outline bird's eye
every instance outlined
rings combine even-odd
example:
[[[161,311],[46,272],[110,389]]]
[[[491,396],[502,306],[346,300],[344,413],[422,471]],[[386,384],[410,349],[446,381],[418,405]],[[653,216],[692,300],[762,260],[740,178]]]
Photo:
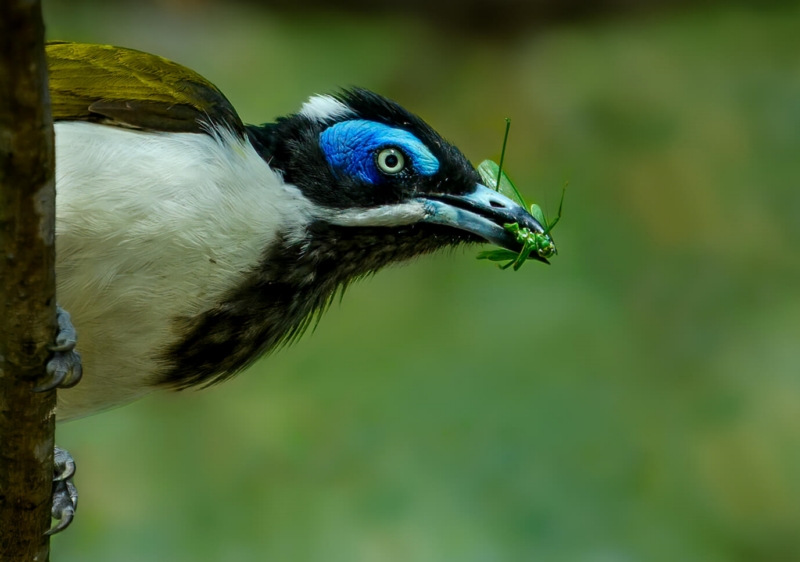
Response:
[[[380,151],[377,157],[377,163],[380,170],[387,174],[396,174],[402,171],[405,166],[405,158],[400,150],[393,148],[387,148]]]

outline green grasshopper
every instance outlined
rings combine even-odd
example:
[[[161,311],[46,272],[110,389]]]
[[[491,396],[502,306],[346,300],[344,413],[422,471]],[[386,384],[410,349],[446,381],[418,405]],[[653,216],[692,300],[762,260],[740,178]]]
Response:
[[[527,228],[520,228],[518,223],[505,224],[504,228],[515,236],[518,242],[523,246],[519,253],[514,252],[504,249],[493,250],[481,252],[476,258],[498,262],[509,261],[504,264],[497,264],[502,270],[512,266],[516,272],[534,251],[540,257],[546,259],[557,254],[557,250],[549,234],[559,221],[562,214],[563,201],[566,188],[565,184],[562,194],[557,217],[549,225],[540,205],[530,204],[531,215],[541,224],[546,227],[543,233],[534,232]],[[492,188],[528,209],[526,201],[514,184],[502,169],[510,121],[506,119],[506,129],[501,156],[500,165],[491,160],[485,160],[479,165],[477,170],[482,180],[486,186]]]

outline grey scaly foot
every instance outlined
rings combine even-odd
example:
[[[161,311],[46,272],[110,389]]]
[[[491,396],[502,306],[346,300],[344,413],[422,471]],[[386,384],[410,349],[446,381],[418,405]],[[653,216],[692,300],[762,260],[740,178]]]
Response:
[[[45,381],[33,389],[36,392],[44,392],[60,388],[69,388],[77,385],[82,376],[81,356],[75,350],[77,335],[69,314],[57,305],[57,319],[58,329],[54,345],[49,348],[54,353],[46,367],[47,376]],[[78,493],[72,479],[76,468],[74,460],[66,450],[54,447],[54,472],[51,515],[60,522],[45,534],[53,535],[66,529],[72,522],[77,505]]]
[[[78,495],[77,490],[73,483],[72,478],[76,470],[75,462],[69,453],[59,447],[55,447],[54,453],[55,475],[53,483],[53,502],[50,516],[61,521],[44,534],[49,536],[61,532],[71,524],[77,507]]]
[[[57,306],[57,317],[58,329],[55,344],[50,348],[54,356],[47,362],[47,379],[34,389],[35,392],[43,392],[58,388],[69,388],[75,386],[80,380],[82,376],[82,368],[80,355],[75,349],[77,338],[77,333],[71,322],[70,315],[59,306]]]

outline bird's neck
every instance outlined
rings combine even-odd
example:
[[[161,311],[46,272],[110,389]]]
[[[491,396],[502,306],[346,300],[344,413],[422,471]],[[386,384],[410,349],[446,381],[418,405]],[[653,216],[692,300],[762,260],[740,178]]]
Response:
[[[250,143],[262,159],[269,164],[271,169],[279,171],[287,183],[295,183],[290,176],[290,166],[291,154],[289,146],[302,132],[302,128],[297,125],[294,119],[281,118],[277,122],[258,125],[245,125],[245,132]]]
[[[309,231],[318,235],[301,242],[292,241],[288,236],[272,245],[260,264],[246,275],[238,285],[217,305],[192,318],[184,320],[178,328],[183,337],[164,354],[164,363],[169,366],[162,380],[166,386],[181,388],[213,384],[232,376],[253,362],[256,358],[296,339],[326,310],[337,290],[344,290],[350,282],[389,263],[390,255],[378,260],[367,260],[369,249],[365,244],[354,243],[343,255],[340,248],[333,249],[326,241],[330,239],[329,226],[320,223],[311,225]]]
[[[339,290],[343,293],[349,284],[388,265],[438,249],[440,245],[430,233],[411,226],[387,243],[386,232],[378,228],[357,229],[340,227],[319,221],[308,225],[308,238],[295,242],[288,236],[272,245],[261,261],[221,303],[193,318],[186,320],[180,331],[184,334],[180,341],[167,351],[164,360],[170,366],[162,382],[167,386],[182,388],[213,384],[234,375],[262,355],[293,341],[321,317]]]

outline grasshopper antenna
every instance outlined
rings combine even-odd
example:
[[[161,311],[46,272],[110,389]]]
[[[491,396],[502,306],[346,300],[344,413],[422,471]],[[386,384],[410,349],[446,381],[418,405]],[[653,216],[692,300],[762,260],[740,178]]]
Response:
[[[502,147],[500,160],[498,168],[498,172],[496,184],[496,190],[499,191],[500,181],[502,176],[502,172],[507,143],[510,127],[510,118],[507,117],[505,118],[506,124],[503,143]]]

